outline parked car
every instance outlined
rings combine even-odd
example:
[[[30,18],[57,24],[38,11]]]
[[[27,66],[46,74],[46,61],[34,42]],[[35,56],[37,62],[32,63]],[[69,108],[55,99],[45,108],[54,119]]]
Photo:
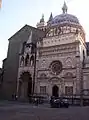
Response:
[[[50,104],[52,108],[60,108],[58,107],[62,108],[63,107],[68,108],[69,106],[68,100],[66,99],[61,99],[57,97],[51,97]]]

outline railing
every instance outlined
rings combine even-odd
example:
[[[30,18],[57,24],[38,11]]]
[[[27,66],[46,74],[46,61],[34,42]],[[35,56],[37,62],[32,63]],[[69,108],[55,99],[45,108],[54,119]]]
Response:
[[[64,95],[64,96],[58,98],[65,99],[63,100],[67,99],[70,105],[79,105],[80,107],[81,103],[81,95],[71,95],[73,96],[69,95],[71,96]],[[82,103],[84,106],[87,105],[89,106],[89,95],[83,95]]]

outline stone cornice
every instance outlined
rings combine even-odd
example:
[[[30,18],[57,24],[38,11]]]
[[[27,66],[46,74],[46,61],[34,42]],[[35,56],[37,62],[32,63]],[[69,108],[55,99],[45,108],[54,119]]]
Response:
[[[72,24],[71,22],[69,25],[68,23],[63,23],[63,24],[60,24],[60,26],[58,26],[58,23],[57,26],[56,25],[55,26],[50,26],[46,28],[46,38],[51,36],[55,36],[55,35],[62,35],[62,34],[66,34],[67,31],[67,35],[68,33],[76,33],[76,30],[78,30],[78,32],[80,32],[82,34],[82,36],[85,39],[85,33],[83,27],[80,24],[78,25],[78,24]],[[50,33],[52,33],[52,35],[50,35]],[[55,32],[56,29],[56,32]],[[74,29],[74,30],[73,29]],[[48,34],[49,34],[49,35]],[[84,37],[83,36],[84,36]]]
[[[63,68],[63,70],[67,70],[76,69],[76,67],[71,67],[73,68]]]
[[[41,69],[43,68],[37,70],[38,72],[41,71],[50,71],[49,67],[48,69]]]
[[[66,48],[69,49],[75,48],[76,46],[79,42],[80,41],[76,41],[76,42],[65,44],[58,45],[47,47],[40,47],[39,50],[41,52],[47,52],[53,50],[65,50]]]
[[[48,53],[42,54],[40,54],[39,57],[48,57],[55,56],[55,57],[59,56],[62,57],[60,56],[70,55],[70,56],[75,54],[76,56],[76,51],[73,51],[69,52],[57,53],[56,52],[49,54],[50,53],[46,54]]]
[[[63,66],[62,71],[65,70],[74,70],[75,69],[76,71],[76,67],[68,68],[64,68]],[[38,72],[41,71],[50,71],[50,69],[41,69],[43,68],[37,70]]]

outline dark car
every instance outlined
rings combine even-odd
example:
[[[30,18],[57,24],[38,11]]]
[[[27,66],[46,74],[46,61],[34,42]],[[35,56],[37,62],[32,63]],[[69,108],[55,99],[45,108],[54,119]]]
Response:
[[[69,103],[67,99],[62,99],[60,102],[60,107],[63,107],[68,108],[69,107]]]
[[[58,107],[63,108],[63,107],[68,108],[69,106],[69,104],[66,98],[65,100],[63,99],[61,99],[57,97],[52,97],[50,101],[50,104],[52,108],[60,108]]]

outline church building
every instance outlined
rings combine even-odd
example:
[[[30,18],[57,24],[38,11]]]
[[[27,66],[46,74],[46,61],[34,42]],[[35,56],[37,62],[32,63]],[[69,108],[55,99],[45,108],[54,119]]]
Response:
[[[86,43],[85,32],[79,21],[77,17],[68,13],[68,8],[65,2],[62,8],[62,14],[53,17],[52,12],[50,15],[49,20],[45,23],[44,16],[43,14],[41,19],[39,23],[37,23],[37,28],[36,28],[26,25],[14,35],[9,39],[9,44],[8,49],[7,58],[3,60],[3,68],[4,72],[3,77],[3,96],[6,98],[11,98],[12,94],[15,92],[19,99],[20,98],[24,99],[29,97],[29,95],[35,94],[45,96],[54,96],[58,97],[63,96],[73,96],[73,95],[81,97],[81,93],[84,97],[89,95],[89,43]]]

